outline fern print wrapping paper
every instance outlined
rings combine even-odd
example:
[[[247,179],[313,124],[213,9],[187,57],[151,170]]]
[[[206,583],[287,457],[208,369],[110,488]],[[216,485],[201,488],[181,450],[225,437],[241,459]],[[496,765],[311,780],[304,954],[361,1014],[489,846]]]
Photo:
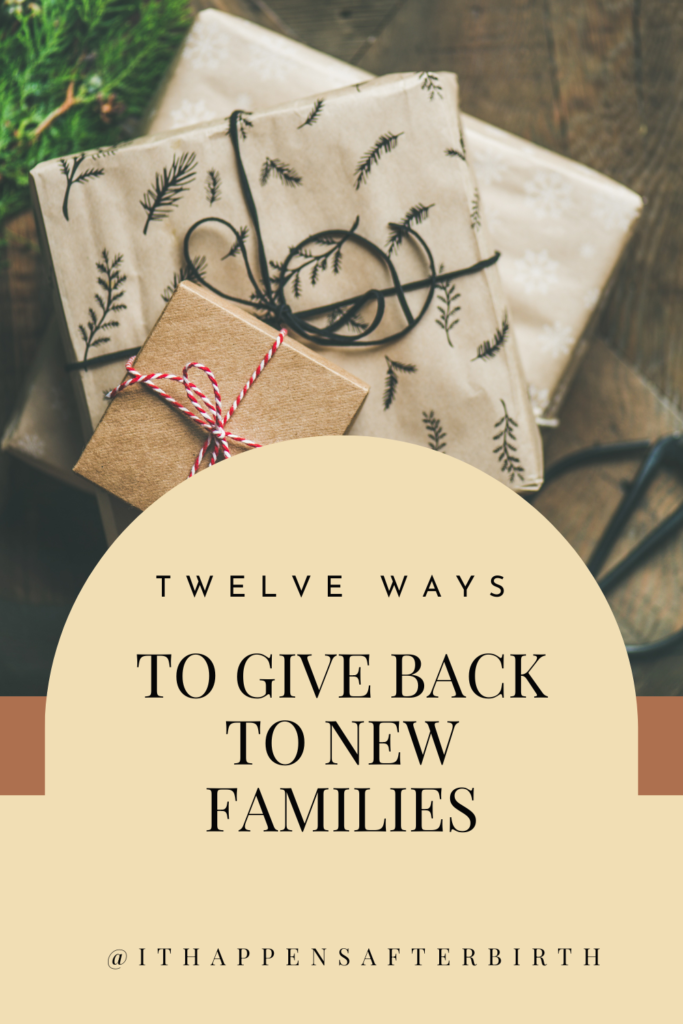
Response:
[[[367,291],[392,286],[388,264],[350,237],[341,242],[330,233],[351,230],[391,256],[403,284],[424,280],[431,274],[420,239],[430,248],[439,273],[462,271],[495,254],[479,209],[475,183],[462,151],[455,75],[408,74],[387,77],[240,119],[238,134],[245,174],[258,212],[266,259],[259,269],[255,210],[249,210],[239,182],[235,152],[223,121],[136,141],[107,154],[88,154],[83,167],[104,166],[104,175],[71,188],[68,221],[63,210],[68,161],[51,161],[33,170],[33,182],[60,298],[70,362],[92,362],[90,369],[76,369],[92,428],[107,407],[102,394],[121,380],[122,360],[100,363],[99,359],[142,345],[181,277],[190,274],[224,294],[249,300],[263,283],[265,264],[275,286],[283,273],[287,279],[284,299],[295,310],[336,304]],[[421,322],[394,344],[358,349],[355,345],[327,350],[335,362],[369,384],[371,391],[350,432],[409,441],[464,459],[518,489],[536,489],[542,478],[540,446],[497,270],[494,266],[440,284]],[[401,332],[406,322],[397,299],[388,299],[380,330],[366,334],[373,304],[354,307],[345,329],[348,336],[373,341]],[[426,298],[426,286],[406,296],[415,316]],[[301,244],[319,231],[320,241]],[[185,252],[182,244],[194,224]]]
[[[642,200],[636,193],[592,169],[463,113],[462,118],[468,160],[473,164],[483,208],[495,247],[503,253],[499,267],[536,416],[543,425],[555,425],[564,395],[584,351],[581,338],[642,210]],[[237,107],[249,110],[265,109],[276,98],[280,101],[361,82],[373,77],[366,72],[242,19],[214,10],[204,10],[199,15],[153,110],[150,131],[166,131],[227,114]]]
[[[561,402],[584,348],[580,338],[639,214],[642,202],[634,192],[581,165],[464,114],[462,118],[468,158],[475,168],[482,203],[496,248],[504,254],[498,264],[536,417],[540,423],[555,424]],[[201,11],[155,101],[146,126],[149,132],[174,130],[229,114],[234,109],[266,109],[274,97],[283,101],[368,80],[368,73],[245,20],[211,9]],[[15,416],[6,433],[4,445],[21,458],[30,449],[34,463],[72,483],[73,444],[57,408],[73,400],[69,383],[63,374],[52,382],[49,391],[59,390],[63,400],[53,407],[45,398],[44,377],[39,375],[23,397],[21,414]],[[59,346],[56,337],[49,344]]]

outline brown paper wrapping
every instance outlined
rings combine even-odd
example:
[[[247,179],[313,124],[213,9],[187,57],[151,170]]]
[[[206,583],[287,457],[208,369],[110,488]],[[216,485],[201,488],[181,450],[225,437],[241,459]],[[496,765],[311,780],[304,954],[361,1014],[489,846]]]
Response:
[[[240,130],[243,165],[257,207],[268,266],[274,279],[291,249],[316,232],[350,229],[358,218],[358,233],[392,255],[402,282],[424,280],[430,270],[418,245],[410,241],[391,247],[388,226],[409,217],[444,272],[465,270],[495,253],[478,205],[476,187],[462,149],[455,75],[408,74],[390,76],[245,118]],[[64,171],[58,160],[41,164],[31,174],[60,297],[69,358],[77,362],[141,345],[185,269],[183,242],[191,226],[210,218],[192,237],[189,253],[208,285],[247,300],[254,289],[239,253],[227,260],[235,236],[225,222],[246,230],[245,245],[252,268],[259,268],[255,224],[239,185],[235,155],[223,121],[133,142],[109,154],[90,154],[106,172],[71,197],[68,222],[63,214]],[[352,428],[354,433],[411,441],[459,457],[519,489],[537,489],[542,479],[540,445],[496,267],[440,284],[434,300],[420,323],[394,345],[334,348],[334,361],[370,384],[371,392]],[[386,265],[349,241],[340,264],[302,269],[298,290],[292,281],[284,299],[295,309],[331,304],[392,283]],[[92,427],[104,412],[103,394],[121,379],[121,361],[76,371]],[[378,341],[405,326],[398,301],[390,300],[380,329],[368,337]],[[424,300],[424,289],[409,296],[414,316]],[[172,195],[166,187],[168,180],[180,187]],[[307,263],[302,248],[294,263]],[[171,194],[168,207],[158,201]]]
[[[563,396],[583,350],[579,340],[638,216],[642,204],[637,194],[573,161],[462,114],[468,156],[476,170],[481,200],[495,247],[504,253],[498,264],[535,413],[539,422],[555,424]],[[275,96],[282,101],[367,80],[368,73],[243,19],[211,9],[201,11],[157,98],[146,127],[149,132],[172,130],[230,113],[235,108],[254,110],[267,108]],[[15,417],[6,434],[7,449],[20,458],[26,457],[45,470],[73,482],[73,435],[72,390],[63,373],[48,381],[43,373],[35,373],[31,386],[22,397],[22,414]],[[45,342],[55,350],[54,359],[63,359],[56,336]]]
[[[187,477],[207,433],[144,385],[134,385],[115,396],[74,470],[136,508],[144,509]],[[299,438],[344,433],[368,392],[367,386],[299,343],[286,338],[227,423],[227,430],[263,445]],[[180,375],[185,364],[195,360],[209,367],[218,381],[224,411],[229,407],[273,344],[277,333],[237,306],[190,282],[182,282],[137,358],[135,368],[144,373],[167,372]],[[171,381],[159,381],[164,390],[193,411],[182,384]],[[200,370],[189,375],[212,402],[211,386]],[[236,455],[246,450],[240,442],[229,441],[231,452]],[[208,466],[208,458],[204,459],[200,472]]]
[[[483,208],[494,245],[505,257],[498,264],[534,409],[539,421],[554,426],[568,384],[579,362],[581,338],[643,207],[639,195],[594,170],[463,113],[462,118],[468,158],[473,164]],[[322,90],[357,84],[372,77],[365,71],[331,58],[250,22],[212,9],[199,14],[155,107],[148,130],[167,131],[228,114],[234,109],[259,110],[271,105],[274,95],[282,102]]]

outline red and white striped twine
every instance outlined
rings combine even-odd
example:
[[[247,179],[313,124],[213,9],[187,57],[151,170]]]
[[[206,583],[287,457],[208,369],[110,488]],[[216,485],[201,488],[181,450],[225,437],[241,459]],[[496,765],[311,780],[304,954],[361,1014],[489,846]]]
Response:
[[[197,472],[206,453],[211,449],[210,467],[216,463],[221,453],[226,459],[231,457],[228,441],[233,440],[258,449],[261,444],[225,430],[228,421],[234,414],[248,392],[281,345],[287,333],[287,329],[282,329],[271,347],[267,352],[225,414],[222,410],[222,401],[217,380],[209,367],[198,362],[191,362],[185,365],[181,376],[165,373],[142,374],[132,366],[134,356],[125,364],[129,377],[105,395],[111,399],[133,384],[144,384],[206,431],[207,437],[189,473],[190,478]],[[175,381],[183,384],[188,397],[196,412],[192,411],[153,382],[163,379]],[[205,373],[212,386],[214,402],[210,401],[194,382],[189,379],[188,372],[193,366]]]

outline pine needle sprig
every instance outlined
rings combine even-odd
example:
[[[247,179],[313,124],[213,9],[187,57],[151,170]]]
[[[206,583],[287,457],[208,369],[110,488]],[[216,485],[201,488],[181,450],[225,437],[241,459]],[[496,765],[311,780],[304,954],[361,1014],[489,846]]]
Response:
[[[207,266],[207,259],[204,255],[192,258],[191,264],[184,263],[174,274],[171,282],[160,295],[165,303],[170,301],[181,282],[186,280],[204,282]]]
[[[250,119],[250,115],[246,112],[242,111],[237,111],[236,123],[239,135],[242,141],[246,140],[248,132],[247,129],[253,128],[253,123]],[[231,117],[227,117],[227,121],[230,122]],[[229,134],[230,129],[228,128],[226,134]]]
[[[304,121],[296,127],[298,129],[315,124],[318,120],[324,108],[324,100],[321,98],[316,100],[311,110]]]
[[[267,157],[262,165],[260,177],[260,185],[265,186],[272,175],[277,178],[285,185],[289,187],[296,187],[302,185],[302,177],[292,168],[279,159]]]
[[[480,359],[485,360],[493,358],[499,353],[507,341],[509,334],[509,326],[508,313],[505,311],[500,329],[495,330],[493,341],[486,340],[478,346],[477,354],[471,361],[475,361]]]
[[[464,148],[464,141],[461,135],[460,139],[462,151],[457,150],[456,148],[450,147],[445,149],[445,155],[461,159],[462,161],[466,161],[466,156]]]
[[[188,0],[41,0],[35,3],[4,5],[0,21],[0,220],[29,206],[29,170],[39,162],[98,148],[105,152],[136,133],[139,120],[192,21]]]
[[[270,265],[275,272],[273,276],[273,285],[276,290],[284,289],[291,283],[295,297],[300,298],[303,288],[302,278],[305,272],[309,270],[309,277],[312,287],[317,284],[321,274],[327,270],[330,265],[334,274],[340,273],[342,264],[342,249],[357,226],[357,220],[349,232],[344,234],[339,239],[329,236],[322,235],[311,243],[311,247],[297,246],[290,248],[287,272],[284,271],[284,262],[270,260]],[[315,252],[312,246],[327,246],[322,252]],[[301,262],[294,262],[297,256]],[[365,325],[360,329],[365,330]]]
[[[493,453],[498,455],[498,461],[501,465],[501,470],[509,476],[510,484],[514,483],[516,478],[524,480],[524,469],[517,454],[517,446],[511,443],[517,440],[514,431],[518,426],[517,422],[509,415],[505,402],[501,399],[501,403],[503,407],[503,417],[495,423],[494,429],[502,428],[493,437],[494,442],[500,441],[499,445],[493,449]]]
[[[244,226],[239,229],[237,236],[230,249],[220,260],[225,260],[234,257],[241,251],[249,234],[249,230],[247,226]]]
[[[404,133],[401,132],[397,133],[386,133],[379,137],[371,149],[366,152],[357,165],[355,172],[355,189],[359,190],[362,184],[367,183],[372,168],[378,163],[382,156],[395,150],[398,144],[398,140]]]
[[[423,411],[422,418],[428,437],[428,447],[435,451],[443,451],[446,446],[446,433],[442,428],[440,419],[436,417],[433,410],[428,413]]]
[[[387,371],[385,379],[385,388],[383,396],[383,407],[386,412],[389,409],[395,400],[397,387],[399,382],[398,373],[405,373],[412,374],[417,372],[417,367],[413,364],[405,364],[385,356],[387,367]]]
[[[428,92],[430,101],[434,99],[436,95],[443,100],[442,88],[437,75],[433,73],[423,71],[418,74],[421,81],[421,89]]]
[[[434,204],[426,206],[420,202],[412,207],[404,217],[400,223],[389,223],[389,235],[387,243],[388,248],[387,251],[390,258],[396,252],[407,235],[410,228],[421,223],[428,218],[430,209],[433,208]]]
[[[353,333],[359,334],[367,329],[368,323],[361,318],[357,312],[346,319],[344,325],[348,327]],[[327,312],[327,326],[330,327],[345,314],[345,310],[343,306],[339,306]]]
[[[60,159],[60,170],[67,180],[62,208],[63,215],[66,220],[69,221],[68,208],[68,204],[71,187],[75,184],[80,184],[87,183],[95,178],[101,177],[105,172],[105,168],[87,168],[78,175],[76,173],[85,159],[85,154],[83,152],[78,156],[74,156],[70,162],[65,159]]]
[[[214,169],[210,169],[207,173],[205,185],[206,199],[211,206],[221,198],[221,177],[220,172]]]
[[[155,183],[144,195],[140,204],[147,212],[143,234],[147,233],[150,223],[163,220],[167,217],[173,208],[177,206],[182,196],[189,188],[196,176],[197,157],[195,153],[184,152],[179,156],[175,153],[170,167],[165,167],[161,173],[157,172],[155,176]]]
[[[472,230],[477,231],[481,228],[482,220],[481,222],[480,194],[478,189],[475,189],[474,195],[470,211],[470,222]]]
[[[437,307],[439,314],[435,322],[445,333],[449,346],[453,347],[450,333],[459,321],[457,314],[462,308],[455,304],[461,295],[457,292],[455,282],[451,280],[439,282],[436,287],[439,294],[439,299],[437,303]],[[439,268],[439,274],[443,273],[443,263]]]
[[[107,318],[127,308],[126,304],[120,302],[125,293],[123,285],[128,278],[121,271],[123,255],[118,253],[111,261],[107,250],[103,249],[100,260],[95,263],[100,276],[96,279],[101,291],[94,294],[98,312],[92,307],[88,309],[89,316],[86,326],[79,324],[79,332],[85,345],[83,363],[85,368],[91,348],[110,342],[110,335],[100,333],[119,327],[119,320]]]

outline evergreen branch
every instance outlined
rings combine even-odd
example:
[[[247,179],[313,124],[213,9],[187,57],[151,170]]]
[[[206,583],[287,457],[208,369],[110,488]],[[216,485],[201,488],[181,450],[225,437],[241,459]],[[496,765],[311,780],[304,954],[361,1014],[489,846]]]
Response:
[[[478,188],[475,191],[470,212],[470,222],[472,230],[477,231],[480,229],[481,225],[480,194]]]
[[[99,148],[105,151],[135,133],[139,119],[189,27],[191,16],[187,0],[18,0],[10,4],[0,2],[0,220],[29,206],[29,171],[38,163]]]
[[[296,171],[280,160],[267,157],[262,166],[260,178],[260,184],[265,187],[272,173],[285,185],[291,187],[295,187],[302,184],[302,178],[298,175]]]
[[[428,437],[428,447],[435,451],[443,451],[446,446],[446,434],[441,425],[441,421],[435,415],[433,411],[428,412],[423,412],[422,416],[424,425],[426,429]]]
[[[493,341],[486,340],[478,346],[477,354],[471,361],[494,358],[501,350],[507,341],[509,333],[509,324],[507,310],[504,314],[501,327],[495,331]]]
[[[422,84],[420,89],[428,91],[430,101],[434,99],[436,95],[441,99],[443,99],[442,87],[439,82],[438,76],[432,73],[423,71],[418,74]]]
[[[207,173],[205,188],[206,195],[209,205],[212,205],[221,198],[221,177],[220,172],[214,169],[210,169]]]
[[[401,372],[411,374],[417,372],[417,367],[413,364],[405,364],[391,359],[387,356],[384,357],[387,363],[387,371],[385,379],[385,388],[383,398],[383,407],[385,411],[389,409],[395,399],[397,386],[399,382],[398,373]]]
[[[101,311],[99,318],[92,306],[88,311],[89,316],[86,326],[79,324],[79,332],[85,345],[83,364],[85,370],[90,349],[110,341],[110,336],[100,334],[105,330],[114,329],[119,326],[118,320],[107,320],[110,314],[126,309],[126,305],[117,301],[124,296],[123,285],[128,278],[121,271],[123,257],[120,253],[110,262],[108,251],[104,249],[101,255],[101,260],[96,262],[96,268],[102,276],[96,279],[105,295],[95,294],[95,301]]]
[[[440,302],[437,306],[440,316],[434,321],[445,333],[449,345],[453,347],[450,333],[460,320],[456,315],[462,307],[454,305],[461,295],[456,290],[455,281],[444,281],[437,284],[437,290],[440,294]],[[439,274],[443,273],[443,263],[439,268]]]
[[[76,103],[82,102],[80,97],[75,96],[74,91],[75,82],[72,80],[68,84],[65,98],[61,104],[50,112],[32,132],[33,141],[35,140],[58,118],[64,114]]]
[[[298,129],[315,124],[319,118],[324,108],[324,99],[317,99],[305,120],[301,124],[297,126]]]
[[[501,471],[507,474],[512,485],[518,476],[520,480],[524,480],[524,469],[517,454],[517,447],[511,443],[517,439],[514,431],[519,425],[508,413],[505,402],[501,399],[501,403],[503,407],[503,417],[495,423],[494,429],[502,428],[493,437],[494,442],[500,440],[500,444],[492,452],[498,455],[498,461],[501,465]]]
[[[221,259],[224,260],[236,256],[241,250],[249,234],[249,229],[245,225],[238,230],[238,235],[230,249]]]
[[[163,301],[167,303],[173,296],[178,287],[182,281],[187,280],[204,281],[207,267],[207,258],[203,255],[198,257],[194,257],[189,265],[186,263],[181,266],[179,270],[174,273],[171,283],[167,286],[161,294]]]
[[[356,177],[355,184],[355,189],[358,190],[362,185],[368,181],[369,175],[372,169],[379,161],[383,154],[387,154],[394,150],[397,146],[399,137],[405,133],[400,132],[396,134],[390,133],[386,133],[379,137],[372,148],[364,154],[357,166],[355,172]]]
[[[413,225],[422,223],[429,215],[429,211],[434,205],[433,203],[428,206],[418,203],[412,207],[404,217],[400,223],[389,223],[388,252],[390,257],[397,251],[409,230]]]
[[[145,235],[151,222],[162,220],[166,218],[172,208],[178,205],[183,193],[187,191],[196,176],[197,157],[195,153],[184,152],[180,157],[175,153],[171,166],[164,168],[162,174],[156,173],[154,186],[148,190],[140,201],[140,205],[148,212],[143,232]]]

